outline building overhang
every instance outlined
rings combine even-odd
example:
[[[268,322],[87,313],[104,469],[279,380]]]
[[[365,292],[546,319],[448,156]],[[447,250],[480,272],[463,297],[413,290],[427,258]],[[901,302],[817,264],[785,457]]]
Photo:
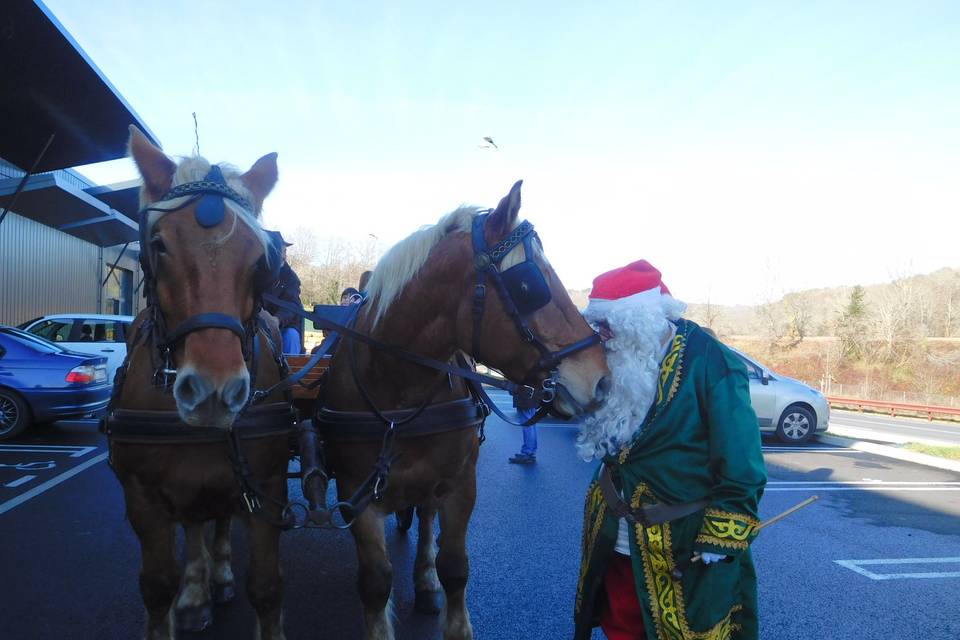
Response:
[[[49,9],[38,0],[4,0],[3,16],[0,20],[0,58],[3,62],[0,85],[0,156],[23,170],[29,170],[51,135],[55,137],[34,172],[38,173],[125,157],[129,124],[137,125],[155,144],[160,144],[141,119],[74,40]]]
[[[103,202],[116,211],[120,212],[137,224],[139,220],[139,210],[140,180],[134,179],[109,185],[95,186],[83,190],[88,194]]]
[[[103,201],[71,184],[61,173],[48,173],[30,177],[16,202],[14,213],[59,230],[102,247],[137,241],[139,237],[138,224]],[[12,178],[0,181],[0,209],[7,204],[21,182],[21,178]]]

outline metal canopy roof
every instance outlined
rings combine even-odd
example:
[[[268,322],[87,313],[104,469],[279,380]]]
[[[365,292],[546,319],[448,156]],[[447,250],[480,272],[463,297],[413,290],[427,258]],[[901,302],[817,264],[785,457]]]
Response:
[[[136,223],[139,223],[139,203],[140,181],[136,179],[108,185],[96,186],[84,189],[84,191],[102,201],[115,210],[123,214]]]
[[[39,0],[3,0],[3,11],[0,17],[0,58],[3,62],[0,85],[0,157],[28,171],[52,133],[56,135],[35,173],[116,159],[125,156],[129,124],[135,124],[156,144],[156,139],[143,122],[54,16]]]
[[[55,173],[30,176],[16,203],[15,213],[36,221],[100,246],[109,246],[138,240],[138,225],[126,216],[113,209],[105,203],[71,184],[63,175]],[[0,181],[0,208],[7,204],[22,178],[12,178]]]

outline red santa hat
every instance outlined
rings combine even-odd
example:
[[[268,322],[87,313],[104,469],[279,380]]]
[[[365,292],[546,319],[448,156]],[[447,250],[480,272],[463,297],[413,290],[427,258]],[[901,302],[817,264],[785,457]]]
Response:
[[[663,296],[670,296],[670,291],[661,279],[661,272],[645,260],[638,260],[627,265],[604,273],[594,279],[587,310],[591,315],[602,316],[611,310],[651,304],[660,301]]]

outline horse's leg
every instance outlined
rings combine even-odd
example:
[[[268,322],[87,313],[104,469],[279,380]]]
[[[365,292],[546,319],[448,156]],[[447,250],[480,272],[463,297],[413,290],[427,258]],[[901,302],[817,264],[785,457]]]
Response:
[[[383,516],[371,508],[366,508],[356,519],[350,530],[354,536],[358,555],[359,572],[358,587],[364,610],[365,636],[366,640],[393,640],[394,636],[392,623],[390,619],[389,602],[392,585],[392,569],[386,549]]]
[[[212,562],[204,540],[204,522],[184,523],[187,562],[185,566],[183,583],[175,607],[177,627],[181,631],[198,632],[202,631],[212,624],[213,618],[210,590],[211,566]]]
[[[175,523],[166,519],[151,504],[146,508],[132,508],[131,501],[128,497],[128,515],[141,547],[140,591],[146,608],[148,617],[145,636],[146,640],[169,640],[174,638],[173,612],[172,605],[176,596],[180,581],[180,569],[175,550]]]
[[[469,573],[469,563],[466,551],[466,534],[476,497],[476,471],[475,460],[466,464],[463,473],[453,484],[454,490],[446,496],[440,508],[440,522],[441,528],[440,547],[436,562],[438,575],[445,592],[446,600],[442,621],[444,631],[443,640],[470,640],[473,636],[471,623],[465,600],[465,591]]]
[[[279,541],[281,530],[257,516],[247,516],[250,563],[247,579],[247,590],[249,599],[257,614],[256,630],[254,637],[259,640],[284,640],[282,608],[283,588],[280,570]]]
[[[213,562],[212,588],[214,603],[221,604],[232,601],[236,596],[234,575],[232,569],[231,525],[232,521],[230,517],[215,520],[215,530],[213,544]]]
[[[436,509],[427,507],[417,507],[418,529],[417,552],[414,569],[415,602],[415,610],[422,613],[435,614],[441,610],[442,604],[441,586],[437,575],[436,562],[437,550],[433,533],[433,525]]]

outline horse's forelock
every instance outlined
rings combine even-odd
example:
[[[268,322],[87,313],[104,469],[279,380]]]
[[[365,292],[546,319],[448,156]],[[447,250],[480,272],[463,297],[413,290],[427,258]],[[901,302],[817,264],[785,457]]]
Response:
[[[201,156],[196,155],[180,159],[173,177],[172,187],[193,182],[202,181],[210,170],[212,165],[208,160]],[[243,207],[237,202],[224,198],[225,206],[252,230],[260,242],[269,261],[270,253],[268,249],[270,240],[262,226],[257,212]],[[148,218],[148,233],[160,218],[182,205],[191,196],[186,196],[167,201],[151,203],[147,201],[146,187],[142,187],[140,194],[141,208],[149,206],[153,209]],[[225,181],[229,187],[252,202],[253,196],[241,180],[242,173],[234,166],[226,163],[218,163]],[[226,241],[236,229],[235,220],[230,232],[220,240]]]

